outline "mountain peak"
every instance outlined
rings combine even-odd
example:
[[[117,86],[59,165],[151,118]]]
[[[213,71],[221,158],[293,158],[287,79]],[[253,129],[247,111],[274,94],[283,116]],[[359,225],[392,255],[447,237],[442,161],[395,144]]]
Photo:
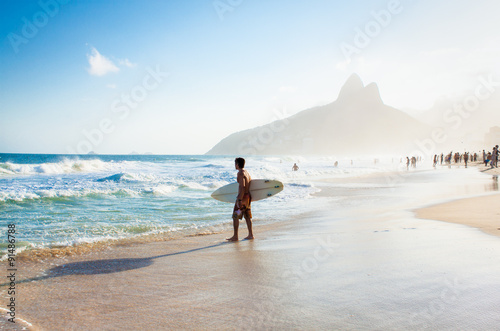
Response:
[[[347,80],[346,82],[341,89],[339,93],[338,100],[348,98],[356,94],[365,87],[360,77],[355,73],[353,73]]]
[[[379,89],[377,84],[375,83],[371,83],[365,87],[363,93],[365,97],[373,102],[379,103],[383,103],[382,98],[381,100]]]

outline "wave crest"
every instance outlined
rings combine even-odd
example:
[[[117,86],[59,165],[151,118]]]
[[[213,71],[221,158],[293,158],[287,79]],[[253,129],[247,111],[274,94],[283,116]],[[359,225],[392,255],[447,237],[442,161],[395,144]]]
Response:
[[[97,159],[93,160],[75,160],[65,159],[56,163],[26,164],[20,164],[8,162],[0,163],[0,174],[7,175],[25,175],[48,174],[59,174],[85,172],[95,172],[109,170],[113,167],[110,164]]]

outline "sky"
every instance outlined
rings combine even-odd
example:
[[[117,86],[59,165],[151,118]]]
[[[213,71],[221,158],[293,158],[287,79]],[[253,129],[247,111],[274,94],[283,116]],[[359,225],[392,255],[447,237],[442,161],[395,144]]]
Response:
[[[500,36],[500,3],[496,0],[384,0],[359,0],[345,1],[323,0],[183,0],[147,1],[5,0],[0,3],[0,153],[72,153],[127,154],[131,152],[162,154],[202,154],[231,133],[259,126],[306,109],[335,101],[340,89],[350,75],[357,72],[365,84],[377,82],[384,103],[399,109],[430,109],[437,98],[461,96],[476,87],[480,76],[499,82]]]

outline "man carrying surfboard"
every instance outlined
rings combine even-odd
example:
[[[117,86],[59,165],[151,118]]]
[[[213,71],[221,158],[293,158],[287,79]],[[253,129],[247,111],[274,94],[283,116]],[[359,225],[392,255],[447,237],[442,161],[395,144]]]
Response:
[[[240,220],[244,217],[246,222],[249,234],[245,239],[254,239],[252,229],[252,225],[251,202],[250,189],[251,177],[249,173],[244,169],[245,163],[245,159],[241,158],[235,158],[235,167],[238,171],[237,178],[238,185],[239,183],[238,193],[232,215],[233,221],[234,235],[230,238],[225,239],[231,241],[238,241],[238,232],[239,224]]]

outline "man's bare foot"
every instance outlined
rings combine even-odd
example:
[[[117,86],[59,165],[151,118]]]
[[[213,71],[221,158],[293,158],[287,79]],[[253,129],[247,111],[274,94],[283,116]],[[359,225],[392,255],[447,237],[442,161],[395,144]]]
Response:
[[[249,240],[254,239],[254,236],[252,235],[250,235],[244,238],[245,240]]]
[[[228,238],[225,239],[228,241],[233,242],[238,241],[238,237],[232,236],[234,237]]]

